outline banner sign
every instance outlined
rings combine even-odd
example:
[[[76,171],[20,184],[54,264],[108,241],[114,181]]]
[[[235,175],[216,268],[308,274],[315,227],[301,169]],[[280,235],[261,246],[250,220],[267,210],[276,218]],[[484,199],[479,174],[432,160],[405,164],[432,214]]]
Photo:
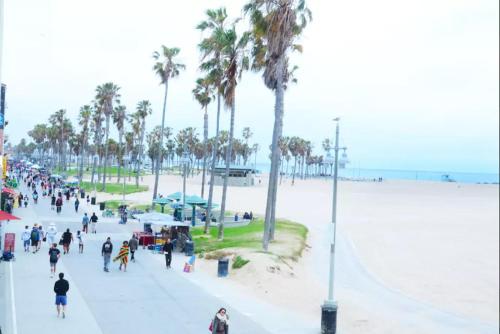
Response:
[[[5,103],[6,87],[3,83],[1,86],[0,95],[0,129],[4,129],[5,113]]]
[[[10,251],[14,252],[15,248],[15,233],[5,233],[4,250]]]

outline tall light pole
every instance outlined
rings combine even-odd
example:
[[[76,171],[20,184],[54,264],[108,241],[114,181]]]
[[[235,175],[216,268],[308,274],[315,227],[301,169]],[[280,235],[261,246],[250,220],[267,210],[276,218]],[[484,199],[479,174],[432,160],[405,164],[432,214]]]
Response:
[[[187,167],[189,163],[189,154],[187,151],[186,145],[184,145],[183,156],[182,154],[181,162],[183,169],[183,185],[182,202],[181,219],[183,223],[185,220],[186,193],[186,183],[187,171]]]
[[[332,216],[333,232],[330,248],[330,262],[329,279],[328,298],[322,306],[321,329],[321,334],[335,334],[337,325],[337,315],[338,307],[337,303],[334,299],[334,285],[335,263],[336,232],[337,220],[337,194],[338,172],[338,157],[340,148],[339,147],[339,124],[340,118],[335,118],[336,126],[335,146],[334,150],[335,154],[334,161],[333,190]]]

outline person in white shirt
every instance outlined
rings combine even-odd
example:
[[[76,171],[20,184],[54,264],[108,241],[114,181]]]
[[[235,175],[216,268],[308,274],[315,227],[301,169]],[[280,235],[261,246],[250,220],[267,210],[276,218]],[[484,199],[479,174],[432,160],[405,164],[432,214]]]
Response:
[[[24,245],[24,248],[25,252],[29,252],[30,243],[31,237],[31,232],[28,226],[25,226],[25,230],[23,232],[21,237]]]
[[[49,244],[50,245],[56,243],[57,228],[56,227],[54,223],[50,223],[50,224],[46,233],[46,237]]]

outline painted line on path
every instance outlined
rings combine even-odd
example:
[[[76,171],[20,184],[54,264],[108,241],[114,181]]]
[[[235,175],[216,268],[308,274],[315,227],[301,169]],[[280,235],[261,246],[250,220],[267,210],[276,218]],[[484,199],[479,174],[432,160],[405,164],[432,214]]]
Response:
[[[15,302],[14,282],[13,277],[13,272],[12,259],[9,263],[10,273],[10,279],[11,285],[10,283],[11,301],[11,305],[12,319],[13,325],[12,323],[13,329],[13,334],[17,334],[17,320]]]

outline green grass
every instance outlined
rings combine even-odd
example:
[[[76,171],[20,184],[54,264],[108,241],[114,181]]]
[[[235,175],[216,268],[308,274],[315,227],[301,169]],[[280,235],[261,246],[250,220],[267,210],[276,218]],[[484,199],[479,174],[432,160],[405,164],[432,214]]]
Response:
[[[129,210],[134,209],[141,210],[146,212],[146,211],[151,209],[151,205],[149,204],[138,204],[133,202],[127,201],[124,202]],[[121,204],[122,206],[122,201],[120,200],[109,200],[105,202],[106,204],[106,208],[109,209],[116,211]],[[172,214],[173,213],[173,209],[166,205],[164,211],[164,213],[168,214]],[[155,206],[155,211],[157,212],[161,212],[161,208],[160,204]]]
[[[250,260],[243,259],[241,256],[237,256],[233,263],[232,264],[232,268],[235,269],[239,269],[241,268],[250,262]]]
[[[210,229],[210,233],[206,235],[202,227],[193,228],[191,231],[195,245],[195,253],[204,253],[233,248],[243,248],[258,251],[262,250],[262,240],[264,225],[263,219],[256,219],[247,226],[228,228],[224,229],[224,240],[220,242],[217,238],[218,229],[214,227]],[[300,224],[284,220],[278,220],[276,224],[276,233],[279,237],[279,232],[286,232],[295,236],[300,240],[300,244],[295,247],[294,253],[288,257],[297,259],[302,253],[306,245],[308,231],[306,227]],[[276,241],[280,243],[285,241]]]
[[[106,183],[106,190],[102,191],[102,184],[96,184],[96,190],[99,191],[105,192],[111,194],[123,194],[123,184],[110,183]],[[125,184],[125,194],[129,194],[133,193],[147,191],[149,186],[141,185],[137,187],[133,184]],[[94,190],[94,186],[89,182],[83,182],[79,185],[86,191],[88,192]]]
[[[78,174],[78,168],[76,167],[72,167],[65,171],[61,170],[57,167],[51,173],[64,175],[69,176],[77,176]],[[118,174],[118,168],[117,166],[107,167],[107,177],[110,176],[117,176]],[[88,171],[86,165],[84,168],[84,175],[91,175],[92,171],[92,167],[88,167]],[[122,177],[124,175],[128,176],[129,174],[129,170],[127,169],[121,168],[121,173]],[[100,168],[96,168],[96,174],[100,171],[102,175],[104,169],[103,167]],[[142,176],[149,174],[150,174],[150,171],[145,172],[143,171],[139,174]],[[133,178],[135,175],[133,172],[131,174]]]

